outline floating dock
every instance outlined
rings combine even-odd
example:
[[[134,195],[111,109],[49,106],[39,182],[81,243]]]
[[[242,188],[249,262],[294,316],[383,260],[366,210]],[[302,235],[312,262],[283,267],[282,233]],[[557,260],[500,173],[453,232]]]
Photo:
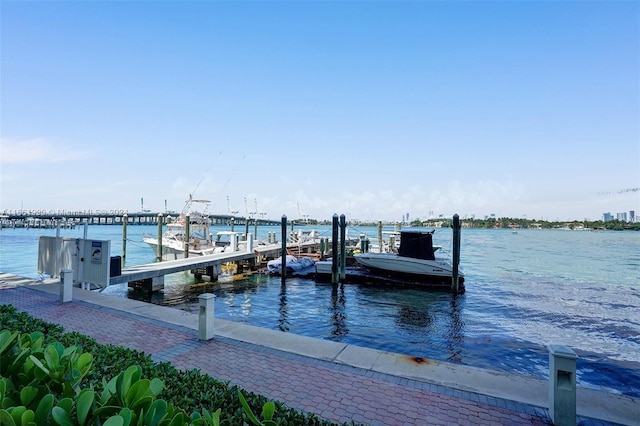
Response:
[[[430,277],[426,279],[417,280],[413,277],[398,276],[397,274],[387,274],[380,272],[375,272],[356,264],[353,264],[345,267],[345,271],[344,278],[339,279],[339,283],[354,284],[365,284],[382,286],[420,288],[420,289],[447,292],[453,292],[452,281],[452,277]],[[295,277],[313,279],[318,283],[331,283],[331,273],[332,261],[329,260],[325,261],[318,261],[311,267],[298,271],[288,273],[286,277]],[[460,278],[457,294],[461,294],[465,292],[464,279]],[[273,273],[273,275],[279,275],[279,273]]]

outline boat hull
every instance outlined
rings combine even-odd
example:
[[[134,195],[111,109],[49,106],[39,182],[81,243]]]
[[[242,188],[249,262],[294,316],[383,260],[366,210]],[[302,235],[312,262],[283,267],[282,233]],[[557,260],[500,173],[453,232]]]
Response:
[[[359,264],[372,270],[388,274],[410,277],[414,279],[451,278],[453,274],[453,269],[449,260],[440,258],[433,260],[418,259],[399,255],[395,253],[363,253],[354,255],[354,258]],[[458,276],[462,281],[464,278],[464,273],[460,268],[458,272]]]
[[[176,260],[185,258],[185,251],[182,243],[174,240],[164,240],[162,247],[162,256],[163,260]],[[207,255],[216,253],[215,247],[208,246],[201,249],[189,249],[189,257],[193,257]],[[157,239],[151,238],[144,238],[143,241],[147,244],[157,253],[158,242]]]

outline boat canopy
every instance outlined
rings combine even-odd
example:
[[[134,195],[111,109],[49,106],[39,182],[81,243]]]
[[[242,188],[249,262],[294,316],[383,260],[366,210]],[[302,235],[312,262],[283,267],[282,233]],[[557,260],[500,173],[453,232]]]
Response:
[[[401,256],[427,260],[435,260],[435,258],[432,241],[432,232],[401,231],[400,247],[397,253]]]

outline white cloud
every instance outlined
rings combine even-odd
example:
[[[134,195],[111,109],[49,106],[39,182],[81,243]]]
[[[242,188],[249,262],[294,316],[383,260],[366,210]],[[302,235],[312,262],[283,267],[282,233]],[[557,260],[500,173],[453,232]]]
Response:
[[[60,144],[57,144],[45,139],[38,138],[25,140],[17,140],[5,138],[0,138],[0,163],[6,164],[15,163],[53,163],[66,162],[89,159],[95,155],[90,150],[81,150]]]

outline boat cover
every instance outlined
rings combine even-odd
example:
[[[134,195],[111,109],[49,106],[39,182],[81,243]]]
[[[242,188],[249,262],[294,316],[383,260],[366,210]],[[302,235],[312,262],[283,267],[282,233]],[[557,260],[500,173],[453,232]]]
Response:
[[[402,231],[401,234],[400,246],[398,252],[400,256],[408,257],[427,260],[435,260],[435,258],[432,241],[432,232],[415,232],[417,231],[407,232]]]

